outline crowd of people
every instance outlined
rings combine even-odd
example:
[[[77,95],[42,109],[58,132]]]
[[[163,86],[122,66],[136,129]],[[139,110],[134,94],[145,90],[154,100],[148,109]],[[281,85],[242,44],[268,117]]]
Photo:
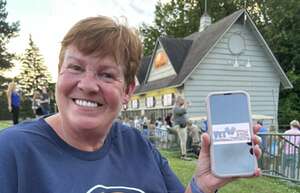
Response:
[[[129,117],[125,117],[123,120],[121,116],[119,118],[124,124],[131,127],[136,128],[141,131],[144,136],[149,137],[154,144],[158,141],[166,142],[168,140],[165,133],[171,134],[175,134],[173,141],[169,143],[180,143],[180,158],[184,160],[192,160],[188,156],[188,152],[191,152],[194,157],[194,155],[198,156],[200,149],[200,136],[202,132],[201,128],[190,120],[188,120],[187,113],[187,109],[189,106],[189,102],[186,101],[182,96],[178,96],[175,103],[174,107],[172,111],[168,112],[164,118],[160,117],[159,116],[156,120],[154,114],[149,116],[150,118],[146,116],[136,116],[135,118]],[[156,138],[151,138],[152,136],[156,136]],[[162,136],[162,132],[164,133]]]
[[[29,97],[32,103],[32,109],[34,117],[39,117],[43,115],[46,115],[50,113],[50,97],[45,86],[41,90],[37,90],[33,93],[32,97]],[[19,123],[19,118],[21,103],[21,95],[20,91],[17,87],[17,84],[14,82],[10,82],[8,85],[7,92],[7,96],[8,110],[11,114],[12,120],[14,125]]]

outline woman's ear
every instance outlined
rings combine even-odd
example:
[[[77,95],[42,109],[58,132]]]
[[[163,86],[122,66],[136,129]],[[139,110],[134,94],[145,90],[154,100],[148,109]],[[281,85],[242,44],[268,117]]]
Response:
[[[127,104],[129,101],[135,90],[136,86],[135,81],[134,81],[128,85],[127,86],[125,90],[122,103],[125,104]]]

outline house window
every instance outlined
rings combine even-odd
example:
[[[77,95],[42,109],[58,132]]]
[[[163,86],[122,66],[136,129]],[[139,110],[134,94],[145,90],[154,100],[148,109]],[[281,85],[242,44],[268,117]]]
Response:
[[[131,104],[132,108],[135,109],[139,108],[139,100],[137,99],[133,100],[132,99]]]
[[[164,94],[162,97],[162,102],[163,106],[169,106],[174,105],[174,100],[175,102],[174,98],[175,100],[175,95],[172,93],[168,94]]]
[[[146,107],[150,108],[155,106],[155,97],[151,96],[152,97],[147,97],[146,100]]]

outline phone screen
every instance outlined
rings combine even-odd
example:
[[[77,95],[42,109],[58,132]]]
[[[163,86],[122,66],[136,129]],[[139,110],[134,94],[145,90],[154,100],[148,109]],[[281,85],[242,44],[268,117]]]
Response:
[[[254,174],[256,160],[251,151],[252,146],[251,139],[251,122],[248,96],[244,93],[232,93],[214,94],[209,96],[209,108],[210,118],[209,122],[211,131],[210,130],[212,141],[211,147],[212,149],[212,168],[214,173],[219,176],[241,176]]]

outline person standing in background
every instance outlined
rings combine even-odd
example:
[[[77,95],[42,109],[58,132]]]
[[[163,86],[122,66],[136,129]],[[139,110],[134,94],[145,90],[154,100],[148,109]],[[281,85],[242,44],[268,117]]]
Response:
[[[42,93],[41,98],[40,105],[42,109],[43,115],[46,115],[50,113],[50,98],[46,88],[44,86],[42,89]]]
[[[170,127],[168,128],[172,128],[173,125],[171,120],[172,118],[172,113],[170,112],[166,114],[168,115],[165,117],[165,121],[167,125],[168,126]]]
[[[200,151],[200,134],[201,136],[199,128],[194,124],[193,123],[190,119],[189,121],[188,119],[187,124],[188,138],[190,138],[190,147],[192,148],[192,152],[196,155],[198,156]]]
[[[262,148],[263,152],[267,151],[268,146],[267,141],[266,135],[263,134],[268,133],[268,129],[267,128],[263,126],[263,121],[259,120],[258,122],[257,120],[257,124],[258,124],[260,128],[259,131],[262,135],[261,136],[262,141],[260,145],[261,145],[261,150]]]
[[[39,117],[39,116],[43,115],[42,109],[40,105],[41,97],[41,95],[39,91],[37,90],[36,90],[33,95],[32,102],[32,106],[33,112],[35,116],[35,117]]]
[[[300,125],[298,120],[294,120],[290,122],[290,129],[284,132],[284,134],[288,134],[288,136],[284,136],[285,140],[284,146],[284,150],[283,163],[284,173],[286,173],[286,172],[291,175],[292,179],[294,176],[298,174],[299,167],[298,169],[299,155],[300,139],[300,129],[299,131]]]
[[[177,131],[179,138],[180,142],[181,154],[181,159],[185,160],[189,160],[189,159],[186,154],[187,153],[186,149],[187,141],[187,130],[186,126],[187,120],[186,113],[187,115],[187,109],[189,105],[190,104],[186,101],[180,96],[178,96],[176,100],[175,107],[174,105],[173,111],[174,127]]]
[[[19,116],[20,102],[20,96],[16,89],[16,85],[15,82],[11,82],[10,84],[9,82],[7,93],[8,105],[8,109],[12,114],[13,125],[18,124],[19,120]]]

